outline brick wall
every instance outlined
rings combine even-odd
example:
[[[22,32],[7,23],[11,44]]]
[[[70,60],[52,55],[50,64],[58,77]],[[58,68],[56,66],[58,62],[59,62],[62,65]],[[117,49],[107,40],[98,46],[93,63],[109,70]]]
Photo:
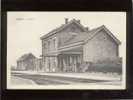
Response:
[[[77,25],[73,23],[73,24],[70,25],[63,30],[58,33],[57,36],[59,40],[58,45],[59,46],[60,46],[67,40],[72,37],[71,32],[80,33],[78,32],[83,32],[83,31],[80,27],[79,29],[79,25],[78,27]]]
[[[87,42],[84,46],[83,51],[83,60],[85,61],[89,61],[94,62],[100,60],[104,60],[108,58],[111,59],[116,59],[118,56],[118,46],[111,37],[107,34],[106,33],[104,30],[100,30],[102,31],[99,31],[99,33],[95,35],[95,37]]]

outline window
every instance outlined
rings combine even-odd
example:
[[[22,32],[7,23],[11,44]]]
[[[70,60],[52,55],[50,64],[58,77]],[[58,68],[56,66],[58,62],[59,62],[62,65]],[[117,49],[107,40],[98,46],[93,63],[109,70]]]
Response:
[[[43,44],[44,50],[46,50],[46,44],[45,43]]]
[[[53,39],[54,50],[56,47],[56,39]]]
[[[48,41],[48,50],[50,50],[50,41]]]

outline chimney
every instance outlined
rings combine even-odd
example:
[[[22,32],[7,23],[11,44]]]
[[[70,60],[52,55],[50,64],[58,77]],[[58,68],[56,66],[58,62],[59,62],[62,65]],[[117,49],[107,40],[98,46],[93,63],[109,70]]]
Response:
[[[65,18],[65,24],[69,23],[68,22],[68,18]]]
[[[86,30],[89,31],[89,29],[90,28],[86,27]]]
[[[77,20],[78,23],[80,23],[80,20]]]

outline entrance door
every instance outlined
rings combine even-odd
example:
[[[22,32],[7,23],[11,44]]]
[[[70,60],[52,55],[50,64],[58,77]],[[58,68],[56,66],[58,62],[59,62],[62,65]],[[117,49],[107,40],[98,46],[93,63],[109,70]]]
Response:
[[[58,67],[61,72],[78,72],[79,70],[79,69],[81,62],[81,58],[79,54],[64,54],[66,55],[62,55],[58,56],[58,60],[59,64],[57,65],[60,67]]]

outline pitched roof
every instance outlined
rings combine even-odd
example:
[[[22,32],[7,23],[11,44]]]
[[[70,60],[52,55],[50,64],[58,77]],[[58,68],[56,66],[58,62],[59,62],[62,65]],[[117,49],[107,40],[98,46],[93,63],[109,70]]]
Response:
[[[111,33],[112,32],[108,30],[105,25],[103,25],[95,29],[88,33],[91,35],[88,37],[88,40],[93,38],[95,35],[96,34],[101,30],[103,30],[101,29],[105,30],[108,35],[119,45],[122,43]]]
[[[74,37],[70,39],[65,42],[61,45],[62,46],[60,47],[65,46],[79,42],[85,42],[91,39],[95,36],[96,33],[97,35],[98,31],[101,31],[99,30],[104,29],[107,33],[110,37],[111,36],[118,45],[121,43],[108,29],[103,25],[101,26],[91,30],[88,32],[84,32],[80,33],[76,36],[72,36]]]
[[[27,59],[28,58],[32,57],[33,58],[37,58],[31,53],[27,53],[29,54],[25,54],[20,57],[17,61],[22,61]]]
[[[84,29],[82,30],[87,31],[87,29],[82,25],[78,22],[79,21],[74,19],[70,21],[66,24],[63,24],[59,27],[55,28],[57,29],[54,29],[45,35],[42,36],[41,39],[45,38],[58,32],[62,30],[69,25],[73,23],[76,23],[79,27],[80,25],[81,29]]]
[[[84,26],[80,24],[78,20],[73,19],[73,20],[70,21],[66,24],[64,24],[57,28],[51,31],[47,34],[41,37],[41,39],[46,38],[49,36],[54,34],[62,30],[68,26],[69,25],[73,23],[75,23],[80,26],[82,30],[83,29],[84,32],[82,32],[77,35],[73,35],[70,39],[65,41],[65,43],[63,43],[60,47],[64,46],[78,42],[86,42],[91,39],[95,36],[96,33],[97,35],[98,31],[101,31],[99,30],[104,29],[108,35],[112,38],[113,38],[113,39],[118,45],[122,43],[107,29],[104,25],[101,26],[88,31]]]

